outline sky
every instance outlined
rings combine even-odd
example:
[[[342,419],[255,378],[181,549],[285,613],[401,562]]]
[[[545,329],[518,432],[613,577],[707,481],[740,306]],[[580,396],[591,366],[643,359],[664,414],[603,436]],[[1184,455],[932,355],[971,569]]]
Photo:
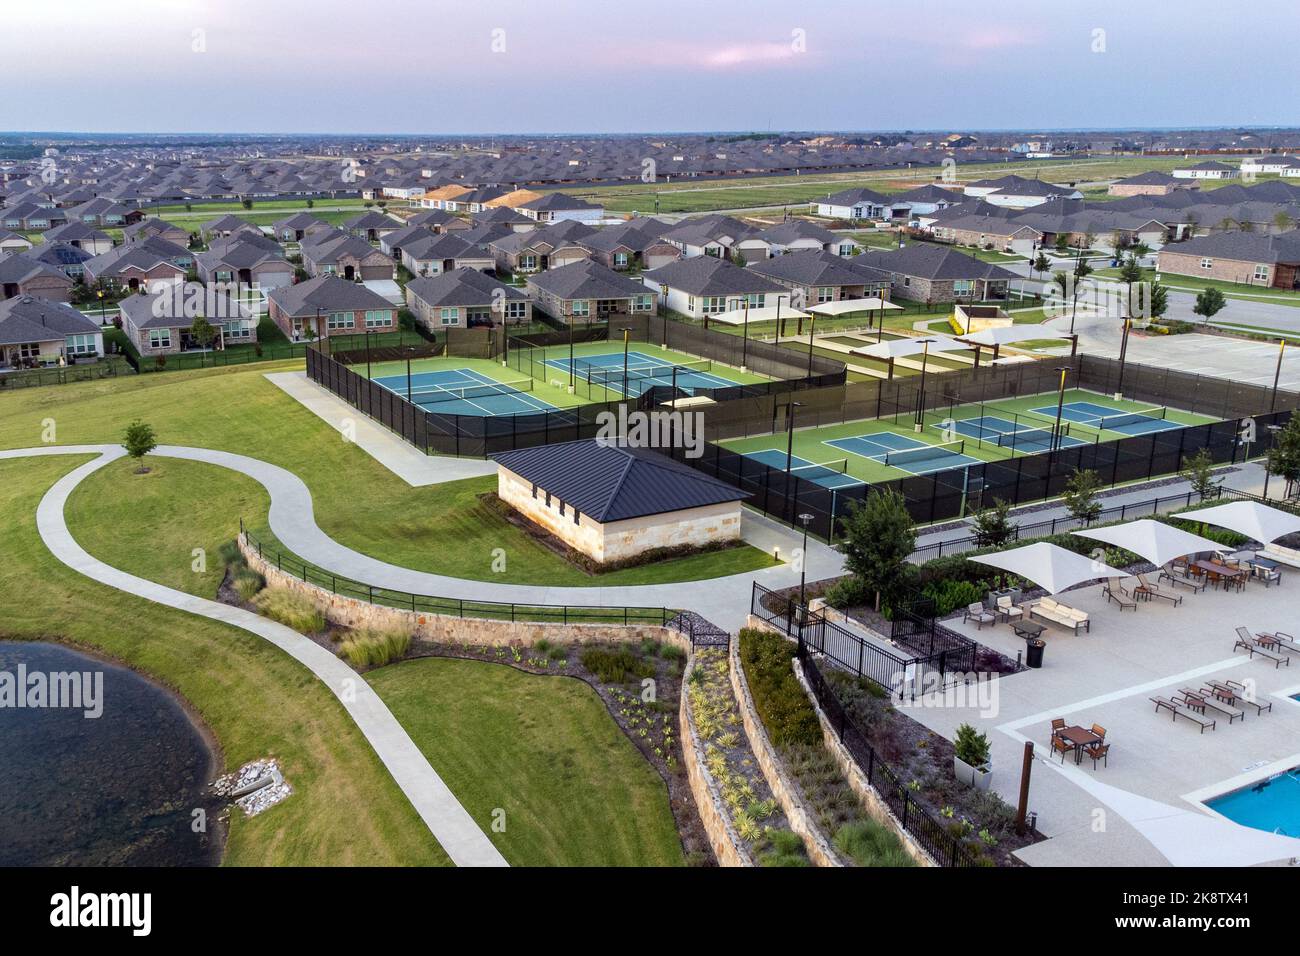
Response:
[[[4,10],[5,48],[0,71],[0,129],[105,132],[535,133],[746,130],[1025,129],[1300,125],[1292,60],[1300,7],[1294,0],[1255,0],[1241,15],[1219,0],[1053,2],[989,0],[463,0],[383,0],[48,0]]]

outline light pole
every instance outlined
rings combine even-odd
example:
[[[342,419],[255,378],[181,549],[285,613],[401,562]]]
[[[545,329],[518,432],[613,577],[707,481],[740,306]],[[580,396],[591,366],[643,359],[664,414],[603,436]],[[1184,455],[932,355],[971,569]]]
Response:
[[[925,378],[928,356],[928,347],[936,340],[927,338],[920,340],[923,345],[923,356],[918,385],[918,394],[914,425],[914,431],[919,432],[923,431],[924,426],[925,390]]]
[[[805,601],[808,531],[809,524],[814,516],[808,513],[801,513],[798,517],[803,527],[803,542],[800,561],[801,578],[799,603],[801,608],[801,624],[807,619],[807,610]],[[802,626],[800,632],[800,650],[802,650]]]
[[[367,366],[367,379],[372,378],[371,367],[371,330],[367,326],[365,333],[366,362]]]
[[[747,295],[744,300],[742,327],[742,360],[741,371],[747,370],[747,332],[748,322],[749,300]]]
[[[791,471],[793,438],[795,410],[798,407],[802,407],[802,403],[795,401],[790,401],[787,405],[787,462],[785,471],[787,480],[787,495],[788,493],[788,481]]]
[[[814,352],[815,324],[817,313],[810,313],[810,332],[808,358],[808,378],[812,378]]]
[[[1058,400],[1055,423],[1051,443],[1051,450],[1056,451],[1060,445],[1064,394],[1067,375],[1071,370],[1069,366],[1055,368],[1054,371],[1061,372],[1058,387]]]
[[[1272,392],[1270,408],[1271,412],[1276,410],[1276,403],[1281,371],[1286,345],[1286,339],[1279,339],[1279,348],[1274,380],[1272,388]]]
[[[569,319],[569,393],[572,394],[576,391],[576,375],[574,351],[574,323],[575,317],[570,314]]]
[[[97,299],[98,297],[101,313],[101,328],[106,324],[105,314],[104,293],[102,287],[96,290]]]
[[[1119,363],[1118,376],[1115,397],[1119,399],[1123,391],[1123,382],[1125,367],[1126,353],[1132,322],[1131,318],[1126,317],[1123,321],[1123,325],[1121,345],[1118,359]]]
[[[623,374],[623,396],[626,400],[629,394],[629,342],[631,327],[624,327],[621,329],[623,336],[624,351]]]

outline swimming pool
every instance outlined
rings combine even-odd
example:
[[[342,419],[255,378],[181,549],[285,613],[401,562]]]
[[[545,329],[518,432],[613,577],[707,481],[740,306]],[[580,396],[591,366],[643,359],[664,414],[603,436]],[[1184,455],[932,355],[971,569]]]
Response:
[[[1300,838],[1300,767],[1295,767],[1249,785],[1206,801],[1206,806],[1233,821],[1252,828]]]

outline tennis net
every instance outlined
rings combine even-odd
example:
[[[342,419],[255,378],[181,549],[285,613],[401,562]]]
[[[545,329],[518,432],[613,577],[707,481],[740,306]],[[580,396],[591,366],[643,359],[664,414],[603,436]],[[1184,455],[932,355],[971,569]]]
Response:
[[[964,453],[965,440],[960,440],[941,444],[886,452],[881,459],[885,464],[890,465],[908,464],[933,460],[939,460],[954,455],[960,455]]]
[[[845,474],[847,470],[847,459],[839,459],[822,463],[812,463],[791,468],[790,474],[810,480]]]
[[[465,386],[437,386],[411,389],[411,400],[418,404],[432,403],[462,400],[531,391],[533,391],[533,379],[520,379],[515,381],[474,384]]]
[[[992,430],[995,443],[1000,447],[1009,448],[1014,451],[1024,446],[1051,446],[1053,433],[1050,429],[1040,428],[1026,428],[1008,432]],[[1061,425],[1061,436],[1069,435],[1069,426],[1066,422]]]
[[[1102,416],[1090,424],[1099,429],[1108,429],[1143,423],[1153,420],[1162,420],[1166,418],[1168,409],[1163,405],[1130,412],[1120,412],[1114,415]]]

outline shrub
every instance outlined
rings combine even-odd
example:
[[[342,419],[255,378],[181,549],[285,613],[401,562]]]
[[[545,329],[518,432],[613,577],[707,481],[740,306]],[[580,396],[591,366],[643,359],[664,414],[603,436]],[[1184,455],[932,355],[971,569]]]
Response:
[[[863,580],[852,576],[845,576],[836,581],[827,591],[824,596],[830,606],[840,609],[865,605],[873,598]]]
[[[280,623],[306,634],[317,633],[325,628],[324,616],[320,609],[307,597],[284,588],[273,587],[263,590],[254,597],[252,602],[262,614]]]
[[[815,744],[821,742],[821,729],[814,710],[792,670],[794,647],[780,636],[753,629],[742,629],[740,633],[740,657],[756,710],[774,745],[780,747],[796,744]]]
[[[246,563],[237,543],[232,540],[222,544],[219,549],[219,555],[223,563],[226,567],[235,566],[241,566]]]
[[[635,677],[640,678],[652,677],[656,671],[653,663],[638,658],[626,647],[614,649],[599,647],[587,647],[582,652],[580,658],[582,665],[604,683],[625,683]]]
[[[766,867],[807,867],[811,865],[800,837],[791,831],[768,828],[765,832],[766,846],[757,853],[759,864]]]
[[[954,745],[955,756],[972,767],[981,767],[986,765],[990,756],[990,745],[986,735],[977,731],[973,726],[967,723],[962,723],[957,729]]]
[[[898,836],[891,830],[872,820],[862,820],[845,824],[834,834],[833,841],[835,849],[861,867],[911,867],[916,865],[912,857],[907,854]]]
[[[409,632],[395,630],[389,631],[363,629],[353,633],[339,645],[339,654],[355,666],[380,666],[405,656],[409,650],[412,638]]]
[[[233,586],[235,590],[244,601],[252,601],[257,594],[265,587],[265,579],[259,574],[246,568],[237,573],[233,580]]]
[[[942,617],[958,609],[980,601],[986,589],[979,584],[968,581],[941,580],[930,582],[923,587],[922,592],[933,603],[935,616]]]

